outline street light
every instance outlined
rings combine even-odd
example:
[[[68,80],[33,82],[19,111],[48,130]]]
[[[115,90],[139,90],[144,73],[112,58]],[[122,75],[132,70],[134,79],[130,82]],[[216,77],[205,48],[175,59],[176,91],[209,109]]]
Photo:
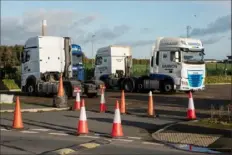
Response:
[[[192,29],[192,27],[188,25],[187,26],[186,28],[187,32],[187,38],[191,37],[190,36],[190,29]],[[194,14],[194,17],[197,18],[197,15]]]
[[[94,56],[93,43],[93,39],[95,36],[96,35],[92,35],[92,41],[91,39],[92,45],[92,59],[93,57],[92,63],[92,67],[94,67]]]
[[[186,28],[187,30],[187,38],[191,37],[190,36],[189,34],[190,32],[191,26],[188,25]]]

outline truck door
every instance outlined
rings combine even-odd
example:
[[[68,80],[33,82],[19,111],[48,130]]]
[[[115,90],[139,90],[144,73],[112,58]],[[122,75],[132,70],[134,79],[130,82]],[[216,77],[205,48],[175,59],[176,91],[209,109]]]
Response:
[[[162,73],[167,74],[171,74],[175,73],[178,66],[177,61],[176,63],[175,55],[176,51],[160,51],[160,57],[159,61],[160,59],[159,72]]]
[[[26,74],[24,75],[31,73],[33,68],[32,64],[31,66],[31,60],[30,62],[31,57],[31,53],[29,49],[25,49],[23,52],[22,57],[22,74]]]
[[[103,63],[102,56],[100,56],[96,55],[95,62],[95,68],[94,72],[95,78],[99,80],[99,79],[102,74],[102,69],[101,71],[102,63]]]
[[[23,53],[22,51],[21,60],[21,73],[22,71],[21,76],[22,81],[21,79],[21,85],[24,86],[26,85],[26,81],[28,76],[29,76],[32,71],[32,67],[31,69],[32,66],[29,64],[31,63],[30,60],[31,56],[30,54],[30,50],[28,49],[24,49]]]
[[[166,73],[170,72],[168,71],[166,65],[167,67],[170,63],[170,57],[169,52],[165,51],[160,51],[159,60],[159,73]]]

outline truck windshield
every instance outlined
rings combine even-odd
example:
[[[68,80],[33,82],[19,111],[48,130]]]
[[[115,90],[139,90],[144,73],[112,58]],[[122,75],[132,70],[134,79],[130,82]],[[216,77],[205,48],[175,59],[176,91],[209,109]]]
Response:
[[[72,55],[72,64],[73,66],[82,64],[82,56],[78,55]]]
[[[203,63],[204,61],[204,56],[203,52],[194,52],[188,51],[190,52],[183,52],[183,61],[186,63]]]

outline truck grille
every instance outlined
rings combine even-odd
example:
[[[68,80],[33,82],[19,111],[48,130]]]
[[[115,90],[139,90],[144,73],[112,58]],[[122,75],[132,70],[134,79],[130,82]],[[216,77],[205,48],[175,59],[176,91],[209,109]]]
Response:
[[[202,79],[203,79],[201,74],[190,74],[192,75],[188,75],[188,80],[190,87],[200,87],[202,84]]]

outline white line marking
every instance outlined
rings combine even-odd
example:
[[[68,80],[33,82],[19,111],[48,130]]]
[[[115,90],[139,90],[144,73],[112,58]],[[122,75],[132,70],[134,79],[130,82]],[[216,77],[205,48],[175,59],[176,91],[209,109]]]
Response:
[[[98,136],[103,136],[108,134],[102,134],[96,133],[93,135]]]
[[[70,134],[62,133],[50,133],[48,134],[55,135],[66,136]]]
[[[33,130],[37,131],[41,131],[45,132],[51,130],[49,129],[30,129]]]
[[[19,131],[22,133],[37,133],[39,132],[31,131]]]
[[[141,139],[141,137],[127,137],[130,139]]]
[[[164,145],[162,144],[150,142],[142,142],[142,144],[155,145],[160,146]]]
[[[77,136],[80,137],[91,138],[95,138],[96,139],[101,137],[93,136]]]
[[[134,140],[121,139],[114,139],[112,140],[118,141],[131,142]]]
[[[1,131],[11,131],[3,128],[2,129],[1,127]]]

